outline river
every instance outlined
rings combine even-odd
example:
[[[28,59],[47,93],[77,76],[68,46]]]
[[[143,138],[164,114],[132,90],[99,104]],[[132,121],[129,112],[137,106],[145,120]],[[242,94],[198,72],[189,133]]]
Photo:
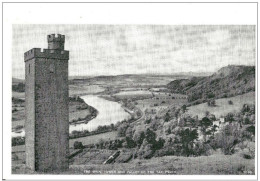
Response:
[[[88,95],[80,97],[89,105],[93,107],[98,110],[98,114],[96,118],[93,119],[86,124],[85,123],[73,125],[70,125],[69,131],[70,133],[75,130],[79,131],[86,130],[91,131],[95,130],[99,126],[114,124],[116,124],[116,123],[130,118],[130,114],[129,114],[123,109],[119,103],[107,100],[99,97],[95,95]],[[26,135],[25,134],[24,130],[20,130],[22,131],[19,133],[12,132],[12,137],[22,136]]]
[[[86,130],[91,131],[95,130],[99,126],[114,124],[123,120],[126,119],[130,118],[130,114],[129,114],[123,109],[119,103],[101,98],[95,95],[87,95],[81,97],[87,104],[97,109],[98,113],[97,117],[88,122],[88,124],[84,124],[70,125],[70,132],[74,131],[75,130],[79,131]]]

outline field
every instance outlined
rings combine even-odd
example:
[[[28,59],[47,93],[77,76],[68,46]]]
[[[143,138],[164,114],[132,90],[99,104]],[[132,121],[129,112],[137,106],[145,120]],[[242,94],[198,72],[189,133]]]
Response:
[[[150,98],[152,97],[152,93],[150,91],[146,90],[133,90],[131,91],[122,91],[113,95],[114,96],[119,99],[130,99],[137,98],[139,99]]]
[[[147,109],[155,109],[157,112],[169,106],[169,105],[174,106],[180,106],[188,102],[185,95],[177,94],[162,92],[153,92],[153,97],[151,98],[135,101],[137,102],[137,105],[135,105],[143,111],[143,112]]]
[[[70,151],[72,152],[74,151],[73,146],[75,141],[79,141],[83,143],[83,145],[94,144],[100,141],[101,139],[105,141],[111,140],[115,140],[117,137],[117,132],[116,131],[112,132],[111,132],[85,137],[73,139],[70,139],[69,142]],[[92,160],[92,163],[102,163],[111,155],[113,151],[109,150],[105,151],[107,152],[102,152],[102,154],[99,154],[99,156],[96,154],[95,150],[88,150],[89,152],[88,154],[86,150],[85,152],[84,150],[85,156],[81,154],[76,156],[74,164],[79,164],[77,163],[83,164],[86,160],[86,163],[89,163],[90,160]],[[25,162],[25,145],[21,145],[17,146],[13,146],[12,149],[12,165],[17,165],[26,163]],[[88,155],[91,155],[91,157],[86,156]],[[102,160],[100,157],[100,156],[102,156]],[[96,155],[96,157],[93,156]],[[99,161],[99,162],[97,161],[98,159]]]
[[[94,94],[99,93],[105,90],[104,88],[98,85],[90,85],[82,84],[79,84],[75,85],[69,85],[69,94],[70,96],[79,95]]]
[[[70,139],[69,141],[70,147],[73,147],[73,145],[75,141],[79,141],[82,142],[83,145],[94,144],[100,141],[100,139],[105,140],[103,141],[114,140],[117,138],[117,132],[115,131],[113,132],[109,132],[95,135],[91,136],[83,137],[74,139]]]
[[[14,92],[13,90],[12,95],[12,97],[23,99],[25,98],[25,93],[23,92]]]
[[[216,118],[220,118],[220,117],[225,115],[231,112],[234,113],[240,111],[244,104],[251,104],[255,102],[255,92],[250,92],[245,94],[236,96],[234,97],[219,99],[216,100],[216,106],[212,107],[208,106],[207,103],[196,105],[186,108],[188,109],[187,114],[194,115],[199,115],[197,116],[201,119],[204,115],[205,117],[205,112],[208,111],[216,116]],[[228,102],[230,99],[233,103],[231,106]]]

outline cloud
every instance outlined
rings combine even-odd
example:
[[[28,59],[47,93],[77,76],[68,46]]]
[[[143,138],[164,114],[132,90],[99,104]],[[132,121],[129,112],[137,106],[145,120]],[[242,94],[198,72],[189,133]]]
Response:
[[[13,25],[13,32],[12,53],[13,77],[24,77],[24,68],[23,53],[28,50],[35,47],[47,48],[47,44],[46,35],[54,33],[66,34],[65,48],[70,51],[69,69],[70,75],[108,75],[137,73],[166,73],[187,72],[192,71],[196,72],[201,71],[214,71],[229,64],[235,64],[254,65],[255,61],[255,26],[223,25],[215,26],[203,25],[198,26],[180,25],[116,25]]]

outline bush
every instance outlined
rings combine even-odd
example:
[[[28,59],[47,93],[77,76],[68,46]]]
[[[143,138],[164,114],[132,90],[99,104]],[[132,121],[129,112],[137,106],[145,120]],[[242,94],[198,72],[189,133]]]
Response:
[[[229,100],[228,103],[229,105],[233,105],[233,101]]]
[[[82,143],[83,142],[75,141],[74,144],[74,149],[83,149],[84,147]]]
[[[212,100],[208,100],[207,104],[208,102],[208,106],[212,107],[216,106],[216,102],[215,99],[210,99]]]
[[[145,124],[150,124],[151,122],[151,118],[145,120]]]

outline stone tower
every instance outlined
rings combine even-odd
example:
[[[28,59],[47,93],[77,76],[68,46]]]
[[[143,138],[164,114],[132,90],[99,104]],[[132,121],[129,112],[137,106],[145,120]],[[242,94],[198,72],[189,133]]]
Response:
[[[68,156],[69,154],[69,104],[68,81],[68,69],[69,51],[64,51],[65,36],[58,34],[57,38],[55,34],[47,35],[48,45],[48,49],[43,49],[43,51],[39,48],[34,48],[24,53],[25,67],[25,94],[26,116],[25,126],[26,158],[26,165],[33,170],[44,172],[64,170],[69,168]]]

